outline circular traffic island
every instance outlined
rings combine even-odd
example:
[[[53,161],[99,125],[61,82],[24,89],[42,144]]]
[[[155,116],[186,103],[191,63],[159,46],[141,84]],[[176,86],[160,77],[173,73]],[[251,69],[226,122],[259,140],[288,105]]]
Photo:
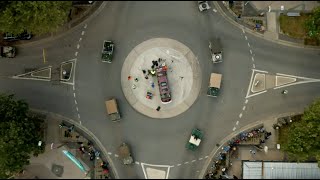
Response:
[[[200,92],[202,79],[199,63],[195,56],[190,49],[183,44],[175,40],[166,38],[155,38],[143,42],[135,47],[129,54],[125,60],[121,73],[121,83],[124,94],[129,103],[133,106],[134,109],[143,114],[152,118],[170,118],[178,115],[186,111],[196,100]]]

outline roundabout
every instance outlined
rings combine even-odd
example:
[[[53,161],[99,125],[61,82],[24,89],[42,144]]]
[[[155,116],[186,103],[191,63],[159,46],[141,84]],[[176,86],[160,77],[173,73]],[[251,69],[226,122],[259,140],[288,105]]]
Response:
[[[201,71],[198,60],[190,49],[183,44],[175,40],[166,38],[154,38],[143,42],[135,47],[126,58],[121,71],[121,83],[123,92],[130,105],[132,105],[136,111],[152,118],[170,118],[178,115],[186,111],[194,103],[198,96],[201,88],[201,83],[202,79],[200,71]],[[161,58],[161,65],[166,65],[168,68],[167,72],[169,88],[170,88],[172,99],[171,103],[165,104],[161,102],[158,83],[156,77],[145,75],[148,70],[150,71],[152,65],[152,61],[160,61]],[[148,91],[153,95],[150,99],[146,97]],[[157,107],[161,108],[157,111]]]

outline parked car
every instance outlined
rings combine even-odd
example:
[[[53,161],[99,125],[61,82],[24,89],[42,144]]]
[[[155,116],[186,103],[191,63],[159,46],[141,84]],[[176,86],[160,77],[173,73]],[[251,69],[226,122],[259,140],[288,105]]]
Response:
[[[208,1],[198,1],[198,4],[200,12],[204,11],[205,10],[209,10],[211,8],[208,3]]]
[[[168,67],[164,64],[158,68],[156,69],[157,75],[158,84],[160,93],[160,97],[163,104],[166,104],[171,102],[171,93],[168,82],[167,71]]]
[[[11,41],[24,40],[30,40],[32,38],[32,34],[27,32],[28,31],[24,31],[24,32],[18,35],[15,35],[11,33],[6,33],[3,35],[3,39],[7,41]]]
[[[14,58],[16,55],[16,47],[8,46],[0,46],[0,57],[3,58]]]

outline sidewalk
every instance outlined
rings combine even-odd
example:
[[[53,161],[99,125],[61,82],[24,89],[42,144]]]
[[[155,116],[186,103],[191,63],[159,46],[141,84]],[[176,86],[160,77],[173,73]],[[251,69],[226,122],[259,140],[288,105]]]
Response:
[[[254,129],[258,128],[262,126],[265,130],[265,132],[270,132],[271,136],[264,142],[266,143],[261,144],[263,147],[267,145],[268,149],[266,153],[264,149],[259,149],[253,145],[255,143],[241,144],[235,145],[236,149],[235,151],[232,150],[228,151],[225,160],[227,165],[222,165],[222,167],[226,167],[229,177],[234,175],[241,179],[242,169],[242,160],[257,161],[285,161],[286,157],[284,153],[277,149],[278,131],[273,128],[273,124],[277,123],[279,117],[291,116],[300,113],[298,113],[288,113],[282,114],[276,117],[270,117],[262,121],[258,121],[250,124],[236,131],[229,135],[225,138],[219,143],[219,147],[215,147],[211,153],[208,159],[198,177],[200,179],[204,178],[207,173],[212,172],[211,169],[214,168],[215,161],[217,161],[220,152],[223,152],[225,147],[228,146],[229,142],[243,132],[248,132]],[[256,152],[255,154],[251,154],[250,150],[255,150]]]
[[[253,27],[245,22],[248,17],[243,17],[239,19],[236,17],[238,17],[228,6],[228,5],[227,1],[218,2],[214,1],[213,3],[219,13],[228,21],[239,28],[244,30],[249,33],[257,37],[279,44],[292,47],[301,48],[314,49],[319,50],[320,48],[319,46],[313,46],[305,45],[304,46],[303,41],[294,39],[280,34],[278,18],[280,14],[279,12],[268,12],[267,11],[265,20],[267,25],[272,27],[267,27],[267,29],[265,33],[252,30]],[[256,7],[251,7],[252,11],[259,12],[254,8]]]
[[[30,161],[30,165],[26,166],[24,173],[17,177],[21,179],[31,177],[36,177],[42,179],[89,179],[94,178],[101,175],[96,173],[102,172],[100,169],[101,158],[104,162],[108,162],[111,171],[109,171],[109,177],[117,178],[117,174],[113,168],[113,164],[111,160],[107,155],[106,151],[99,140],[89,131],[85,127],[81,127],[79,123],[65,117],[53,113],[32,109],[32,111],[46,116],[47,128],[45,132],[45,137],[46,149],[44,153],[36,157],[31,157]],[[76,142],[80,141],[86,146],[88,141],[92,142],[94,148],[101,152],[99,160],[90,161],[88,153],[82,153],[77,149],[81,146]],[[71,140],[77,139],[74,141],[69,140],[62,136],[61,135],[62,131],[59,125],[62,121],[68,124],[72,124],[76,127],[73,133],[77,136]],[[88,172],[88,175],[84,172],[79,169],[74,163],[63,154],[62,150],[66,150],[73,154],[82,164]]]

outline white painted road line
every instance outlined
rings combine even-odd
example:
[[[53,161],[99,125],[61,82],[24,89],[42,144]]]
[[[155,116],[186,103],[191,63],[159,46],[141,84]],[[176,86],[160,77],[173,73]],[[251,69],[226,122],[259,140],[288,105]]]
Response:
[[[200,158],[197,160],[202,160],[204,158]]]
[[[82,125],[82,123],[83,122],[79,121],[80,125]]]
[[[213,12],[215,12],[216,14],[217,10],[213,8]]]
[[[247,40],[247,36],[245,36],[246,41]]]
[[[87,28],[87,24],[85,24],[84,26],[85,30]]]
[[[250,47],[249,41],[248,43],[248,47]]]
[[[75,99],[75,103],[77,106],[77,101]]]
[[[236,127],[233,127],[233,131],[237,130],[236,129]]]
[[[188,161],[183,164],[188,164],[189,162]]]
[[[139,165],[140,164],[137,160],[135,163],[135,164]]]
[[[248,102],[248,99],[246,99],[245,104],[249,103]]]
[[[181,166],[181,164],[177,164],[177,166]]]
[[[250,54],[252,54],[252,50],[250,48]]]
[[[253,68],[255,68],[255,64],[253,64]]]
[[[242,28],[242,32],[245,33],[245,30],[243,29]]]
[[[119,155],[115,154],[114,155],[115,157],[119,157]]]
[[[246,109],[246,105],[245,107],[244,105],[242,110],[244,111]]]
[[[79,43],[82,39],[80,36]]]
[[[80,114],[78,112],[78,117],[80,120]]]
[[[75,91],[73,94],[75,99],[76,96]]]
[[[76,109],[78,113],[79,111],[78,107],[77,106]]]
[[[81,48],[80,47],[80,44],[77,44],[77,49]]]
[[[82,31],[81,35],[84,35],[85,33],[85,31]]]
[[[251,61],[254,61],[254,57],[250,58],[253,60]]]
[[[75,52],[75,56],[79,55],[78,54],[78,52]]]
[[[239,123],[239,121],[237,121],[236,124],[237,126]]]
[[[75,86],[73,84],[73,90],[75,90]]]
[[[191,161],[192,163],[196,161],[197,160],[193,160]]]
[[[112,155],[112,153],[110,152],[107,153],[110,155]]]
[[[240,119],[242,117],[242,113],[240,113],[239,116]]]
[[[210,156],[205,156],[205,158],[208,158]]]

